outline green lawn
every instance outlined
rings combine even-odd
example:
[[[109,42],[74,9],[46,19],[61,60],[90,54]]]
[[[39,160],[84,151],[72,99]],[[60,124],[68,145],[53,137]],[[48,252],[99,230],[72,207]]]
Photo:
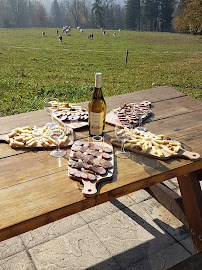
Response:
[[[104,37],[100,30],[85,30],[81,35],[75,28],[70,32],[70,36],[60,33],[63,37],[63,43],[59,44],[55,29],[0,29],[0,116],[15,114],[43,108],[43,99],[47,96],[57,96],[61,101],[66,100],[72,102],[76,102],[90,100],[94,85],[94,76],[95,72],[103,72],[103,92],[105,97],[120,94],[166,85],[170,86],[194,98],[201,100],[202,94],[202,82],[201,78],[202,60],[202,53],[201,39],[199,36],[171,33],[136,32],[128,31],[117,32],[116,38],[113,37],[113,31],[107,31]],[[127,48],[129,52],[128,64],[125,67],[125,54]],[[86,37],[93,32],[95,38],[91,41]],[[46,31],[46,37],[41,36],[42,31]]]

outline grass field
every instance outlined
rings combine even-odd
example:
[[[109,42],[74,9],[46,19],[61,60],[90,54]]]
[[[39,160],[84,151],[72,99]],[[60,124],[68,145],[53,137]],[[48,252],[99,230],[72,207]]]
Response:
[[[100,30],[85,30],[81,35],[75,28],[70,32],[70,36],[60,33],[63,37],[63,43],[59,44],[55,29],[0,29],[0,116],[15,114],[44,108],[43,107],[43,99],[47,96],[56,96],[62,101],[76,102],[90,100],[93,91],[94,83],[94,76],[95,72],[103,72],[103,92],[105,97],[120,94],[166,85],[170,86],[194,98],[201,100],[202,94],[202,82],[201,78],[202,60],[202,52],[201,39],[199,36],[171,33],[133,32],[125,31],[117,32],[115,39],[113,36],[113,31],[107,31],[104,37]],[[125,67],[125,54],[127,48],[129,51],[128,63]],[[91,41],[86,37],[93,32],[95,38]],[[41,36],[42,31],[46,31],[46,37]]]

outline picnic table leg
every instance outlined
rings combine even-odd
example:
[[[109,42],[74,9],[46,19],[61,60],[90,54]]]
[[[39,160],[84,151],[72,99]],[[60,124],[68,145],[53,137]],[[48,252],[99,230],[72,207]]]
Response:
[[[202,251],[202,192],[199,181],[202,179],[202,170],[198,170],[200,171],[193,172],[186,175],[184,175],[177,177],[182,197],[182,199],[188,224],[190,229],[194,247],[196,252]]]

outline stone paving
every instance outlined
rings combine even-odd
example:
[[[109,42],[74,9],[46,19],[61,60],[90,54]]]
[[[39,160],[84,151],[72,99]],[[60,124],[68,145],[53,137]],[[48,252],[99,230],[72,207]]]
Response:
[[[110,202],[105,203],[55,222],[7,240],[0,243],[0,270],[79,270],[84,269],[101,270],[161,270],[166,269],[191,256],[194,252],[192,241],[188,229],[176,218],[144,190],[140,190]],[[178,193],[179,191],[176,178],[165,182],[167,185]]]

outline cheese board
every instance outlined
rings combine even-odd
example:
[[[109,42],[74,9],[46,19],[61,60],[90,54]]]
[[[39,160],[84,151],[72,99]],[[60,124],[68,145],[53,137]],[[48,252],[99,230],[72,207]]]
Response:
[[[173,140],[170,139],[170,138],[163,135],[156,135],[148,131],[147,132],[138,130],[137,128],[133,129],[130,129],[126,127],[125,126],[122,130],[123,134],[124,132],[128,134],[129,134],[129,139],[124,145],[125,148],[130,151],[145,155],[159,159],[164,160],[175,157],[178,157],[187,158],[191,160],[196,160],[200,159],[200,155],[198,153],[187,151],[183,148],[181,143],[177,141]],[[115,146],[120,146],[120,143],[116,137],[111,138],[111,143]]]
[[[100,181],[112,179],[114,171],[114,163],[113,146],[108,144],[104,142],[95,142],[79,141],[75,141],[71,148],[71,153],[70,151],[68,166],[68,175],[71,179],[75,180],[80,181],[83,185],[82,193],[87,197],[95,196],[97,194],[97,190],[96,186]]]
[[[52,149],[56,147],[56,141],[52,138],[54,134],[54,132],[58,132],[58,131],[60,127],[50,128],[45,127],[47,126],[39,127],[35,127],[26,126],[24,127],[18,127],[14,129],[9,133],[0,135],[0,141],[4,143],[8,143],[12,148],[21,149],[28,149],[35,150],[35,149],[39,150]],[[73,129],[69,128],[68,128],[66,132],[66,136],[61,140],[60,141],[60,148],[70,148],[74,141],[74,133]]]
[[[139,125],[139,120],[141,117],[141,121],[145,121],[152,113],[150,108],[151,106],[151,102],[149,101],[143,101],[143,102],[136,104],[137,103],[132,103],[124,104],[118,108],[111,111],[106,115],[106,121],[107,123],[115,126],[115,125],[124,126],[131,126],[135,127]]]

